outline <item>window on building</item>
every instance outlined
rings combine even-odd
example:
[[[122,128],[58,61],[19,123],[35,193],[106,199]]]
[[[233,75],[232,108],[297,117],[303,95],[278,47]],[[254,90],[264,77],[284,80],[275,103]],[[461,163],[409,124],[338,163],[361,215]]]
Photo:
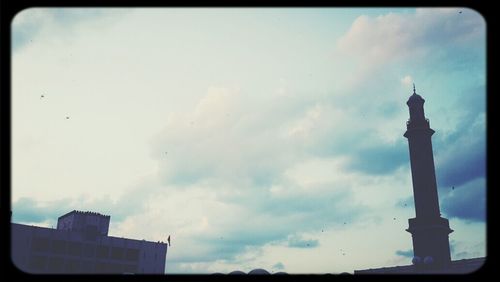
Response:
[[[96,273],[112,273],[112,264],[108,263],[101,262],[97,263],[96,262],[96,267],[95,269]]]
[[[124,248],[116,247],[112,247],[111,249],[111,253],[110,257],[113,259],[119,259],[119,260],[123,259],[125,250]]]
[[[48,261],[48,265],[47,272],[50,273],[62,273],[64,270],[64,261],[62,258],[58,257],[50,257]]]
[[[38,237],[34,237],[32,241],[31,248],[32,251],[41,252],[45,252],[49,251],[50,247],[50,241],[48,238]]]
[[[47,261],[47,257],[43,256],[33,255],[29,260],[28,267],[28,271],[36,273],[42,272],[45,270]]]
[[[65,266],[66,265],[65,269],[65,273],[79,273],[80,271],[80,262],[76,260],[66,260]]]
[[[125,258],[126,260],[135,261],[139,260],[139,251],[138,249],[134,249],[128,248],[125,252]]]
[[[96,249],[96,257],[99,258],[108,258],[109,256],[109,247],[105,246],[97,246]]]
[[[115,263],[111,263],[110,266],[109,272],[112,273],[117,274],[125,272],[123,271],[124,267],[122,264]]]
[[[82,244],[82,254],[84,257],[93,258],[95,255],[95,245],[91,244]]]
[[[69,255],[76,256],[80,256],[82,252],[82,243],[76,242],[68,242],[67,245],[67,252]]]
[[[94,273],[94,267],[95,267],[93,262],[89,261],[83,261],[81,264],[81,273]]]
[[[62,240],[54,240],[52,244],[52,252],[56,254],[64,254],[66,250],[66,241]]]

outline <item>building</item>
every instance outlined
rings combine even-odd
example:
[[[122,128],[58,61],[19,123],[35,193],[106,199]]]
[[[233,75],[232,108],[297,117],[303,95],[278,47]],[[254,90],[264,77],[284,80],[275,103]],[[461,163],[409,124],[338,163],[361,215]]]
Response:
[[[421,96],[416,93],[414,88],[413,96],[412,94],[407,103],[410,114],[410,118],[407,123],[407,130],[404,135],[408,140],[415,208],[416,217],[409,219],[409,228],[406,230],[412,234],[414,256],[422,260],[431,259],[433,267],[440,269],[447,268],[451,262],[448,234],[454,231],[450,229],[448,219],[442,218],[440,213],[435,171],[431,138],[435,131],[430,128],[429,120],[425,118],[424,109],[423,105],[425,101]]]
[[[432,273],[436,274],[467,273],[479,269],[484,262],[486,258],[477,258],[455,261],[451,260],[449,241],[448,237],[451,232],[448,219],[441,217],[436,180],[431,138],[435,131],[430,128],[429,120],[425,117],[424,108],[424,99],[416,93],[414,85],[413,92],[407,102],[409,109],[410,119],[406,122],[407,129],[404,135],[408,140],[416,217],[409,219],[409,228],[405,230],[412,234],[413,250],[414,255],[412,265],[363,270],[355,270],[354,274],[399,274]]]
[[[72,211],[58,218],[57,229],[11,223],[12,238],[11,243],[11,255],[14,265],[22,271],[30,273],[45,273],[96,274],[101,273],[124,274],[165,274],[167,244],[162,242],[154,242],[108,236],[110,217],[93,212]]]
[[[417,274],[415,273],[424,274],[428,273],[431,274],[466,274],[471,273],[479,269],[483,265],[485,261],[484,257],[480,258],[476,258],[466,259],[451,261],[447,268],[440,269],[437,273],[434,269],[428,269],[422,268],[418,269],[416,265],[410,265],[390,267],[377,268],[373,269],[359,270],[355,270],[353,274]]]

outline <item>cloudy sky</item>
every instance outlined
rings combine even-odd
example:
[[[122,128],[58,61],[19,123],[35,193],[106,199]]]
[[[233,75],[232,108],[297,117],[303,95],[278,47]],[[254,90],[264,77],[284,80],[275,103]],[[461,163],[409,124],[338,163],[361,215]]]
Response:
[[[485,256],[486,123],[485,112],[485,22],[481,15],[471,9],[372,9],[304,8],[284,9],[52,9],[33,8],[20,12],[12,22],[12,200],[14,222],[54,227],[57,217],[72,210],[89,210],[111,215],[110,235],[157,241],[171,235],[172,245],[167,254],[166,273],[208,273],[261,268],[292,273],[334,273],[410,263],[412,254],[411,235],[405,231],[414,212],[407,140],[403,137],[408,117],[407,100],[412,93],[412,82],[426,101],[425,110],[434,131],[433,144],[441,210],[455,232],[449,235],[453,259]]]

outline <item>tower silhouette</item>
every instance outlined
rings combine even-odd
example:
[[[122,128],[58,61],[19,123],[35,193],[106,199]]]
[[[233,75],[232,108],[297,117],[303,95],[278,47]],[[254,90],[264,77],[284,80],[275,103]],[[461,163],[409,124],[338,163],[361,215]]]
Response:
[[[423,105],[425,101],[421,96],[416,93],[414,85],[413,93],[409,98],[407,102],[409,109],[410,119],[406,122],[407,130],[403,136],[408,139],[412,179],[416,217],[409,219],[409,228],[405,230],[410,232],[412,236],[414,256],[420,258],[423,263],[425,261],[426,267],[436,269],[447,267],[451,261],[448,235],[454,231],[450,229],[448,219],[442,218],[440,212],[436,181],[431,136],[436,132],[430,128],[429,121],[425,116]]]

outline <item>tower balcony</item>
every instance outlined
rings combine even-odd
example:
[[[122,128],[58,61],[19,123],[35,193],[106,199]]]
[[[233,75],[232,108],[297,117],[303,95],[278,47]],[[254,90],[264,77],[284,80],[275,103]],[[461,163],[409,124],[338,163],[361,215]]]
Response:
[[[430,124],[429,119],[425,118],[426,119],[410,120],[406,121],[407,129],[422,128],[429,128],[430,126]]]

